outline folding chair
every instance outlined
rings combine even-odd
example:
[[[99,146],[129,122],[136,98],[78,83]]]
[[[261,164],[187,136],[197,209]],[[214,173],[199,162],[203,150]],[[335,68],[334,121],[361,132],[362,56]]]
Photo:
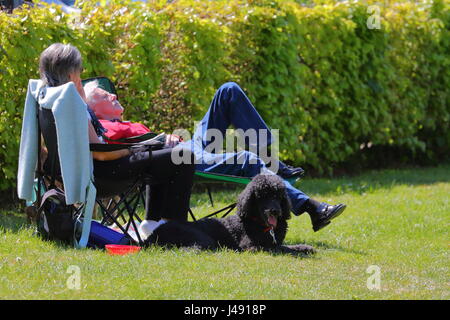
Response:
[[[214,207],[213,195],[210,186],[215,184],[239,186],[244,186],[248,184],[251,180],[251,178],[238,176],[228,175],[213,173],[208,173],[201,171],[195,171],[194,184],[205,184],[207,192],[211,206]],[[201,218],[202,219],[211,218],[209,217],[217,216],[222,213],[221,217],[223,218],[232,212],[235,208],[237,203],[235,201]],[[189,209],[189,213],[193,221],[197,220],[192,210],[193,209]]]
[[[108,92],[116,95],[117,97],[117,92],[114,84],[109,78],[105,77],[93,77],[85,79],[82,80],[82,84],[83,86],[90,82],[95,81],[97,81],[99,87]]]
[[[150,185],[155,182],[151,177],[145,174],[141,174],[125,180],[115,181],[95,178],[94,184],[97,190],[95,201],[101,209],[102,217],[101,223],[104,225],[108,223],[114,223],[121,232],[126,235],[130,242],[136,244],[143,245],[143,241],[138,232],[138,227],[141,220],[136,211],[138,205],[141,201],[148,206],[148,201],[146,202],[144,197],[149,194]],[[64,189],[61,165],[58,153],[58,138],[54,115],[52,109],[42,107],[36,102],[37,130],[38,139],[37,144],[37,163],[35,175],[37,179],[34,189],[36,202],[35,207],[39,207],[42,195],[45,191],[58,185]],[[112,151],[130,147],[133,143],[127,143],[120,145],[110,144],[90,145],[90,151]],[[42,165],[40,156],[42,143],[41,135],[48,154],[46,161]],[[108,205],[103,203],[103,199],[108,199]],[[117,195],[119,200],[114,200]],[[88,121],[86,112],[86,123]]]

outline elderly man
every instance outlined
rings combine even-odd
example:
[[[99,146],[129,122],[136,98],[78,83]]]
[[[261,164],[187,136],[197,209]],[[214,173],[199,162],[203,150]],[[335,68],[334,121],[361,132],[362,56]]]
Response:
[[[191,148],[196,157],[196,170],[212,173],[216,173],[248,177],[253,177],[262,172],[269,174],[278,174],[283,178],[299,176],[303,173],[302,169],[288,166],[281,162],[277,162],[275,167],[280,167],[277,171],[272,169],[258,156],[254,152],[244,151],[233,153],[213,153],[207,151],[211,143],[211,131],[218,132],[225,136],[226,129],[231,125],[236,129],[240,129],[246,132],[250,130],[266,132],[265,139],[258,136],[248,144],[256,144],[256,150],[266,147],[272,143],[273,135],[244,92],[236,83],[230,82],[221,86],[217,91],[207,112],[201,121],[195,132],[192,140],[182,142],[178,136],[172,135],[167,136],[166,144],[172,147],[178,144]],[[116,96],[98,87],[98,83],[94,81],[85,85],[86,100],[90,109],[94,126],[98,132],[110,139],[117,139],[135,136],[150,132],[148,128],[139,123],[134,123],[122,120],[123,109]],[[313,230],[317,231],[328,225],[331,221],[343,212],[346,208],[345,204],[332,205],[312,199],[301,191],[293,187],[288,181],[284,180],[289,198],[292,204],[292,210],[295,215],[299,215],[307,211],[310,216]]]

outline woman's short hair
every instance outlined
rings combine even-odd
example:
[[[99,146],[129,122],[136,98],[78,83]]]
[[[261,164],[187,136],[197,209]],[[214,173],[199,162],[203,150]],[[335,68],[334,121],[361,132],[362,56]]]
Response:
[[[69,44],[54,43],[41,53],[40,58],[39,68],[41,80],[47,85],[52,87],[64,84],[70,81],[69,75],[74,72],[82,70],[82,61],[80,52],[77,48]]]

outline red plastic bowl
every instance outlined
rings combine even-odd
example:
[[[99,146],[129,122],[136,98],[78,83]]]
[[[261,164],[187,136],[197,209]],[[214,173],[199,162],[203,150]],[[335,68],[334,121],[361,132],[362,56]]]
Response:
[[[107,251],[110,255],[124,255],[132,253],[136,253],[136,252],[140,251],[141,247],[137,246],[122,245],[118,245],[110,244],[109,245],[105,245],[105,247]]]

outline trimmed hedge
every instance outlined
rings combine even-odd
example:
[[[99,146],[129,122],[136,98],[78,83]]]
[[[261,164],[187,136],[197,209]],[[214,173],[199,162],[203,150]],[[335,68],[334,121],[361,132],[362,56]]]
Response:
[[[450,139],[449,128],[449,35],[450,15],[447,1],[429,1],[424,4],[396,1],[381,7],[381,29],[369,29],[366,24],[372,13],[368,13],[368,5],[357,2],[316,1],[307,5],[292,1],[240,0],[154,2],[146,4],[124,1],[114,1],[99,7],[91,0],[79,3],[83,10],[81,16],[67,16],[55,7],[25,8],[10,15],[0,11],[0,165],[0,191],[15,186],[22,114],[28,78],[38,78],[38,58],[41,51],[54,42],[71,43],[79,48],[83,56],[85,71],[83,77],[102,75],[110,77],[117,85],[119,98],[126,108],[126,119],[143,122],[156,131],[170,131],[177,128],[191,128],[207,109],[215,91],[223,82],[234,81],[240,84],[269,125],[280,130],[280,149],[282,158],[324,172],[332,172],[332,168],[343,163],[365,149],[375,146],[396,146],[412,152],[420,152],[430,159],[438,160],[449,151]]]

